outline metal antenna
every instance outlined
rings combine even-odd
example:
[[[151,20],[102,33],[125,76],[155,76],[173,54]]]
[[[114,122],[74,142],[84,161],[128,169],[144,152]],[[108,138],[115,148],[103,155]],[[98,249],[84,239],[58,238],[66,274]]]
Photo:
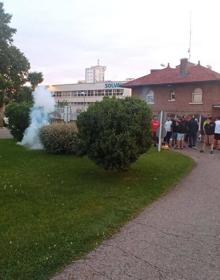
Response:
[[[190,62],[191,54],[191,44],[192,30],[192,12],[190,12],[190,25],[189,40],[189,47],[188,51],[189,55],[189,60]]]

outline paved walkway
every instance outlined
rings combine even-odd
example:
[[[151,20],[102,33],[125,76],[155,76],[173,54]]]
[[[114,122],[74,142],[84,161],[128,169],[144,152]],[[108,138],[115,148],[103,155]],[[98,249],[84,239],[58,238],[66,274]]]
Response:
[[[197,164],[196,168],[179,184],[168,194],[157,201],[147,208],[135,219],[122,228],[120,232],[105,242],[83,260],[79,260],[68,267],[59,275],[52,280],[220,280],[220,179],[220,152],[218,151],[213,155],[207,154],[201,154],[197,151],[191,150],[190,154],[195,160]]]
[[[11,139],[12,137],[12,136],[7,128],[3,127],[4,128],[0,128],[0,139]]]

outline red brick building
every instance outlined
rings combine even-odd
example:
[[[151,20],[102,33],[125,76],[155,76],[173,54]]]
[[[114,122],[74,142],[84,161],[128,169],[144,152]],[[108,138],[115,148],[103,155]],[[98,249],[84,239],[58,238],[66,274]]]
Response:
[[[214,116],[220,116],[220,74],[211,70],[211,69],[198,64],[189,63],[187,59],[181,59],[180,65],[176,66],[176,68],[172,68],[168,65],[165,69],[152,69],[150,74],[128,82],[122,85],[132,89],[132,95],[140,98],[146,101],[151,106],[154,113],[157,113],[162,110],[168,113],[180,115],[187,114],[204,115],[211,114]]]

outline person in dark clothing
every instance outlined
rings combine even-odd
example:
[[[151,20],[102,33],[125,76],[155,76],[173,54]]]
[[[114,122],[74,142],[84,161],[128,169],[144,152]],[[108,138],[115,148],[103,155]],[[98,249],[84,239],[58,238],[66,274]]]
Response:
[[[182,121],[183,125],[185,129],[184,130],[184,147],[188,145],[189,144],[189,140],[188,129],[189,131],[188,126],[188,120],[189,122],[188,117],[183,116]]]
[[[210,153],[213,154],[214,142],[215,123],[212,118],[213,117],[209,117],[206,122],[205,122],[203,127],[204,135],[204,141],[202,149],[201,148],[200,152],[204,152],[205,150],[206,145],[210,145]]]
[[[189,121],[188,122],[188,127],[189,143],[189,147],[191,148],[196,146],[197,139],[197,135],[198,129],[199,128],[197,120],[196,121],[194,117],[191,117]]]
[[[176,129],[177,123],[176,117],[175,119],[172,119],[172,123],[171,127],[172,133],[171,139],[172,137],[172,146],[175,148],[177,144],[177,133]]]
[[[200,129],[201,139],[202,144],[204,141],[204,134],[205,136],[204,129],[204,125],[206,121],[207,121],[209,117],[210,117],[212,116],[204,117],[206,116],[202,116],[201,119]]]
[[[179,119],[176,124],[177,138],[177,148],[179,149],[183,149],[184,143],[185,128],[185,124],[183,120],[184,119]]]

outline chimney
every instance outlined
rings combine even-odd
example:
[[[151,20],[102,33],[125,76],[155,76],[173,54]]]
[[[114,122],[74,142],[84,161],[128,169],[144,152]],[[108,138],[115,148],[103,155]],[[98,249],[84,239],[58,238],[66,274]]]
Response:
[[[150,72],[150,74],[157,72],[159,69],[151,69]]]
[[[188,59],[186,58],[182,58],[180,61],[180,73],[183,77],[184,76],[188,74]]]

